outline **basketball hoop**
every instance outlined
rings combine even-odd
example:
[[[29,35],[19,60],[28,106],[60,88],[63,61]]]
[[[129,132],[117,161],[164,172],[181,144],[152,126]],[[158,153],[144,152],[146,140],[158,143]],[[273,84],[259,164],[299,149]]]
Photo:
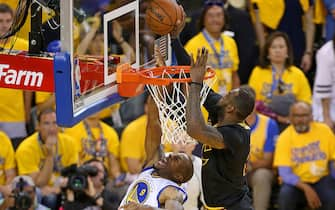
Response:
[[[162,143],[182,143],[184,144],[196,141],[186,133],[186,108],[187,98],[189,91],[189,82],[191,82],[191,78],[189,76],[190,66],[169,66],[155,67],[146,69],[136,70],[127,65],[123,64],[117,68],[117,83],[119,83],[118,89],[119,95],[130,97],[136,95],[145,84],[158,107],[162,131],[162,137],[161,139]],[[215,71],[209,67],[204,79],[202,88],[200,92],[201,104],[203,104],[210,90],[210,88],[215,81]]]

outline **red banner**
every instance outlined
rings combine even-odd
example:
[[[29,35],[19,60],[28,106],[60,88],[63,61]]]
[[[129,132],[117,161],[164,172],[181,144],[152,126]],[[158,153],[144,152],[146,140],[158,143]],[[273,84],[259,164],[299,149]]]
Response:
[[[23,54],[12,55],[6,54],[0,54],[0,88],[8,88],[28,90],[37,91],[54,92],[54,73],[53,58],[49,58],[28,56]]]

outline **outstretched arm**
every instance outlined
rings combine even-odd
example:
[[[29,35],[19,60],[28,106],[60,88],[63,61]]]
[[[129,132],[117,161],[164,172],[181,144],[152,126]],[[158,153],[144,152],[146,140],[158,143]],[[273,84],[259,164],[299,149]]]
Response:
[[[201,112],[200,105],[200,92],[202,87],[202,83],[204,76],[206,72],[206,67],[208,52],[204,47],[202,50],[198,50],[197,57],[196,62],[191,55],[191,68],[190,72],[192,81],[190,85],[190,89],[188,98],[187,102],[186,113],[187,129],[187,133],[192,137],[196,139],[200,142],[208,145],[214,148],[219,149],[224,148],[223,137],[215,128],[206,124]]]
[[[183,46],[178,37],[179,35],[178,31],[182,31],[184,25],[183,23],[179,23],[180,28],[177,31],[177,33],[171,34],[171,46],[176,57],[178,66],[179,65],[186,65],[186,66],[191,64],[191,60],[189,55]],[[211,89],[208,94],[204,104],[205,109],[208,111],[209,115],[209,120],[210,120],[212,124],[216,124],[217,120],[216,106],[218,102],[222,96]]]
[[[158,109],[152,97],[150,95],[147,101],[147,114],[148,118],[146,130],[145,149],[146,154],[146,158],[145,167],[151,166],[158,160],[163,156],[163,152],[161,148],[161,136],[162,134],[159,120],[159,116]]]

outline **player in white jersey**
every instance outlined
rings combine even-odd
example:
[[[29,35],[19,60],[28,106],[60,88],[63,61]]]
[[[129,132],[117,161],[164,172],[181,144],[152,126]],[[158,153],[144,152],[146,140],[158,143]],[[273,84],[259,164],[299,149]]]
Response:
[[[147,103],[148,113],[147,131],[146,135],[145,148],[147,157],[144,169],[139,176],[130,186],[125,196],[120,205],[120,209],[129,210],[154,210],[158,209],[177,210],[183,210],[183,204],[187,197],[186,193],[180,186],[181,184],[190,180],[193,175],[193,164],[191,158],[184,153],[172,153],[166,157],[161,148],[161,129],[158,117],[158,111],[156,106],[151,97],[150,96]]]
[[[335,131],[335,34],[333,39],[322,46],[318,52],[316,56],[317,68],[314,86],[313,101],[313,115],[315,120],[320,121],[325,123]]]

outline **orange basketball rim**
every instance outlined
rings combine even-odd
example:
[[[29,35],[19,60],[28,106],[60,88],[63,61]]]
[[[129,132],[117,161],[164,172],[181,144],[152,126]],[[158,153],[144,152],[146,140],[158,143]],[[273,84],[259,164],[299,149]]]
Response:
[[[164,86],[168,85],[172,83],[187,83],[191,82],[191,78],[189,76],[190,66],[164,66],[147,68],[139,69],[132,68],[130,64],[126,63],[124,64],[120,64],[117,68],[117,74],[116,74],[118,86],[118,91],[120,96],[127,97],[133,97],[143,92],[143,89],[146,84],[153,85]],[[215,71],[211,68],[208,67],[204,80],[210,79],[215,76]],[[174,77],[174,75],[178,75],[183,73],[183,77]]]

